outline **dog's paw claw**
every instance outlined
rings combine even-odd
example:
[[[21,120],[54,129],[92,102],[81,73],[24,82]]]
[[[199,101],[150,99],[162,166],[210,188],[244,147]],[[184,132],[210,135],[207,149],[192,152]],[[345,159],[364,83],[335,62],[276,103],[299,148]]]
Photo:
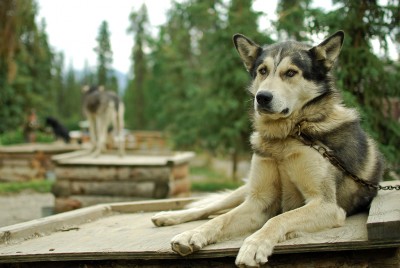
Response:
[[[207,246],[207,241],[201,233],[188,231],[175,236],[171,241],[171,246],[172,250],[181,255],[184,256],[188,255],[203,248],[206,244]]]
[[[264,264],[268,262],[268,257],[272,254],[273,248],[273,244],[269,241],[265,239],[261,240],[247,238],[240,249],[235,262],[238,267],[259,267]]]
[[[177,242],[171,242],[171,246],[172,250],[182,256],[186,256],[194,252],[193,248],[189,245],[184,245]]]

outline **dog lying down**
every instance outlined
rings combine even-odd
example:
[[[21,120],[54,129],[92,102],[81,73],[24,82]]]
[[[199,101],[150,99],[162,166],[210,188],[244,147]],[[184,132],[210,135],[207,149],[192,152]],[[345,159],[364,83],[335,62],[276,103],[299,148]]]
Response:
[[[381,180],[383,171],[383,161],[374,141],[360,128],[360,117],[356,110],[344,106],[340,92],[335,87],[331,71],[339,55],[344,39],[344,32],[338,31],[318,45],[313,47],[294,41],[288,41],[262,47],[243,35],[237,33],[233,38],[234,44],[251,78],[251,83],[248,89],[254,99],[253,132],[250,138],[253,151],[248,182],[243,186],[213,202],[201,207],[194,207],[179,211],[160,212],[151,218],[155,226],[164,226],[202,219],[228,209],[229,211],[212,219],[196,228],[179,234],[171,239],[172,250],[183,256],[193,253],[210,244],[242,234],[251,233],[243,242],[236,259],[236,265],[242,267],[259,266],[267,262],[276,244],[304,232],[314,232],[343,225],[346,216],[367,208],[377,192],[376,188],[366,186],[356,182],[326,159],[314,148],[306,145],[297,137],[300,133],[315,138],[317,146],[324,148],[336,157],[347,170],[366,181],[376,184]]]

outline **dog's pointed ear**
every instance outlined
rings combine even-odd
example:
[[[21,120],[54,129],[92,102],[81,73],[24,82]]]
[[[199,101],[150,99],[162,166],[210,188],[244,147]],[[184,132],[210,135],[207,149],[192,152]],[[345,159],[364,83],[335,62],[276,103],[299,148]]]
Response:
[[[262,48],[251,40],[243,35],[239,34],[235,34],[233,37],[233,41],[236,48],[248,72],[249,71],[251,70],[253,66],[255,61],[259,55],[262,51]]]
[[[318,45],[310,49],[311,53],[315,56],[318,61],[323,61],[324,65],[327,69],[328,70],[330,70],[335,62],[340,53],[343,43],[344,37],[344,33],[343,31],[339,31],[327,38],[322,42]]]

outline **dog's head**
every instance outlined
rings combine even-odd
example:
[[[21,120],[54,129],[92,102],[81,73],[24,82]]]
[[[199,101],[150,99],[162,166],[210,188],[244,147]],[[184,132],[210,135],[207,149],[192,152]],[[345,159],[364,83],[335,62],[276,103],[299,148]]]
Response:
[[[85,94],[90,94],[94,92],[101,92],[105,91],[105,90],[104,86],[100,85],[100,86],[91,85],[93,86],[85,85],[82,88],[82,93]]]
[[[330,80],[329,73],[340,52],[345,34],[341,31],[338,31],[318,45],[313,47],[294,41],[289,41],[262,47],[243,35],[239,34],[234,35],[233,40],[236,48],[247,70],[250,74],[252,78],[252,82],[249,88],[254,97],[254,108],[257,113],[275,120],[276,119],[289,117],[293,112],[298,110],[329,92],[331,79]]]

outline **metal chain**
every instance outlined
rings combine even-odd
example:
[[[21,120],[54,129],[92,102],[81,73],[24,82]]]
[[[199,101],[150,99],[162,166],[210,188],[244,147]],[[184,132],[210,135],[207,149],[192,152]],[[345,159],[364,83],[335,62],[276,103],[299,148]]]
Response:
[[[328,151],[328,149],[323,146],[318,146],[320,145],[315,144],[315,139],[308,135],[307,135],[301,131],[301,126],[299,123],[297,126],[297,131],[294,137],[299,140],[306,145],[314,149],[330,162],[330,163],[336,167],[351,178],[351,179],[360,184],[371,189],[384,190],[400,190],[400,185],[394,185],[382,186],[378,183],[373,183],[358,177],[358,176],[348,171],[334,155]]]

